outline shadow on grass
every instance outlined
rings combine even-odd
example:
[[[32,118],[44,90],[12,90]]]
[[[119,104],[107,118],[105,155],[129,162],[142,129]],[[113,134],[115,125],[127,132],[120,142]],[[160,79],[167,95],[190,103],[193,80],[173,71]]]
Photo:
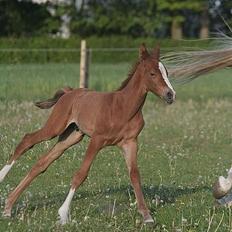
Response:
[[[156,186],[152,187],[148,186],[144,186],[143,189],[145,196],[150,199],[159,198],[163,201],[164,205],[166,203],[174,203],[178,197],[180,197],[184,195],[189,195],[200,192],[209,192],[211,191],[211,187],[207,186],[186,187],[182,186],[181,187],[175,186],[169,186],[161,185],[160,187]]]
[[[200,192],[211,192],[211,187],[205,186],[187,187],[167,186],[161,185],[163,186],[148,186],[143,186],[143,191],[146,199],[152,200],[154,199],[163,200],[158,205],[170,204],[175,202],[177,198],[185,195],[189,195]],[[126,204],[128,204],[129,200],[129,195],[135,198],[134,193],[132,187],[128,185],[125,185],[118,188],[112,188],[101,192],[81,191],[77,191],[77,193],[74,197],[73,201],[77,201],[80,199],[84,199],[89,198],[90,202],[95,201],[99,201],[99,203],[105,200],[106,195],[110,196],[121,193],[113,198],[115,199],[119,198],[119,202],[124,202],[122,198],[126,199]],[[26,209],[32,211],[39,208],[48,207],[54,205],[60,207],[64,200],[67,195],[68,194],[54,193],[51,196],[45,199],[39,199],[36,202],[35,199],[30,199],[26,207],[25,208],[25,203],[19,202],[15,208],[20,211]],[[102,209],[109,206],[105,202],[103,206],[99,207]],[[12,214],[13,217],[17,215],[17,212],[14,210]]]

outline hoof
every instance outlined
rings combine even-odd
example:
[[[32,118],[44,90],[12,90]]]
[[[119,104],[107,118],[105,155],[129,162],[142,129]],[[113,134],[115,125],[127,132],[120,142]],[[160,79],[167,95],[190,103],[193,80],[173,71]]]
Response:
[[[58,211],[59,217],[59,221],[57,222],[61,225],[64,225],[68,223],[69,222],[68,213],[64,211],[61,209]]]
[[[155,222],[151,216],[149,214],[148,216],[144,218],[144,223],[147,223],[145,224],[150,223],[155,223]]]
[[[69,220],[68,219],[64,219],[60,217],[59,222],[58,220],[58,224],[63,225],[67,224]]]
[[[11,210],[4,210],[3,214],[1,215],[5,218],[7,218],[11,217]]]
[[[3,182],[5,176],[0,176],[0,183]]]

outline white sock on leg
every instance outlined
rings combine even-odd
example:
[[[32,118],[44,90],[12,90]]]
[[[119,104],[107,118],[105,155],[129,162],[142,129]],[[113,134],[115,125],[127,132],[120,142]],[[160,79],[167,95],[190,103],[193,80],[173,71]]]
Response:
[[[0,182],[2,182],[7,174],[10,170],[15,162],[14,160],[11,164],[8,164],[3,167],[0,172]]]
[[[70,189],[69,193],[61,207],[60,207],[58,211],[60,218],[60,224],[64,225],[65,224],[68,222],[68,217],[70,205],[75,192],[75,190],[74,189]]]

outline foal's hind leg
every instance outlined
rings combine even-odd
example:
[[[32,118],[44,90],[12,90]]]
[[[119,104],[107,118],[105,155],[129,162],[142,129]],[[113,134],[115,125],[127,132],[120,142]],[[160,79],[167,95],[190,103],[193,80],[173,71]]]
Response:
[[[10,170],[17,159],[24,153],[33,147],[34,145],[46,140],[52,139],[54,137],[61,134],[65,129],[66,124],[63,119],[63,123],[60,119],[59,123],[55,122],[59,120],[54,120],[54,115],[52,114],[49,118],[47,122],[44,127],[37,131],[29,134],[26,134],[16,148],[14,153],[8,162],[7,165],[4,166],[0,172],[0,182],[2,182],[7,174]]]
[[[4,215],[6,216],[10,216],[11,214],[11,210],[13,205],[24,190],[34,179],[36,177],[40,174],[46,171],[50,164],[62,155],[65,150],[71,146],[77,143],[82,139],[84,135],[81,132],[73,131],[73,128],[68,128],[60,137],[57,143],[56,144],[48,153],[41,157],[31,170],[15,189],[9,196],[6,201],[6,207],[5,205]]]
[[[18,145],[15,150],[15,151],[8,162],[2,169],[0,172],[0,182],[2,182],[7,174],[10,170],[15,162],[20,156],[31,148],[36,144],[50,138],[50,136],[44,132],[44,130],[43,128],[33,133],[27,134],[24,136],[22,140]]]

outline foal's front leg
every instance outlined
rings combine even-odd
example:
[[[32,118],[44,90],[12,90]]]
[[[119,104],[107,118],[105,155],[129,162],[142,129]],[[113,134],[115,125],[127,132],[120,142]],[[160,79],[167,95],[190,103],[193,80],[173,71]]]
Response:
[[[134,139],[132,140],[128,140],[124,142],[121,146],[124,152],[124,154],[132,185],[134,189],[135,194],[138,206],[138,210],[142,215],[145,223],[152,223],[154,222],[146,205],[141,187],[140,176],[139,171],[137,165],[137,141],[138,140]]]
[[[99,150],[103,147],[103,144],[101,140],[97,138],[91,138],[91,139],[82,163],[80,168],[74,175],[72,181],[70,190],[66,199],[58,211],[60,218],[60,224],[62,224],[62,225],[67,223],[69,219],[68,217],[70,205],[75,192],[82,183],[83,183],[87,176],[92,163]]]

